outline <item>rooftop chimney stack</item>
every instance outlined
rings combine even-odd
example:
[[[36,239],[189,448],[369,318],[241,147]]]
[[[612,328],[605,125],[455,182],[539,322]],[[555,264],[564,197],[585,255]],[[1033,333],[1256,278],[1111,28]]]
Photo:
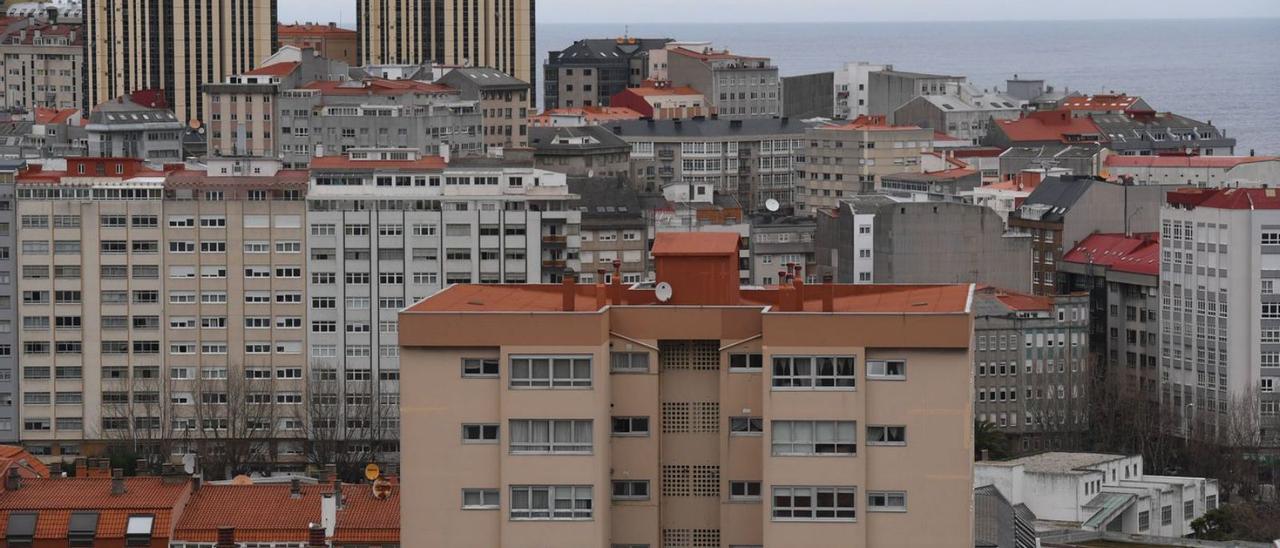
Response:
[[[301,499],[301,486],[300,481],[297,477],[290,479],[290,499]]]
[[[217,532],[216,548],[236,548],[235,533],[235,529],[232,527],[218,527]]]
[[[111,496],[120,496],[126,493],[123,476],[123,470],[119,468],[112,469],[111,482]]]
[[[8,473],[6,476],[4,485],[5,491],[15,491],[21,488],[21,477],[18,469],[16,466],[10,468]]]
[[[622,304],[622,286],[621,261],[618,259],[614,259],[612,263],[613,269],[613,276],[610,291],[611,293],[610,298],[612,303],[618,305]]]
[[[562,281],[562,310],[566,312],[571,312],[575,310],[576,292],[576,285],[572,274],[564,274]]]
[[[834,290],[833,278],[830,274],[823,277],[823,283],[822,300],[823,312],[834,312]]]
[[[307,547],[326,547],[326,539],[325,530],[322,525],[313,523],[309,526]]]
[[[595,285],[596,309],[599,310],[605,307],[608,303],[608,301],[606,293],[608,289],[605,285],[604,280],[607,271],[603,268],[599,268],[597,271],[597,277]]]

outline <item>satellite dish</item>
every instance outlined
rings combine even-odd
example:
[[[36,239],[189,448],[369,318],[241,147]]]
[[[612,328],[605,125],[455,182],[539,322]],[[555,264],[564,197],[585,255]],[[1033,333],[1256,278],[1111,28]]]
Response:
[[[655,295],[660,302],[668,302],[671,298],[673,294],[673,288],[668,282],[659,282],[655,288]]]
[[[766,201],[765,206],[767,210],[771,212],[775,212],[779,211],[780,207],[780,203],[775,199],[771,198]]]

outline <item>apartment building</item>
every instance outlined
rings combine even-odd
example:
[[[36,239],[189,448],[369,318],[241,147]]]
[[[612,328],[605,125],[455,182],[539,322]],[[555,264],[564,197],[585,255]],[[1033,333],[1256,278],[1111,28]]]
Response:
[[[569,191],[578,198],[572,206],[581,211],[581,246],[580,255],[582,270],[577,280],[586,284],[602,277],[606,283],[611,283],[616,271],[621,276],[623,283],[632,284],[646,280],[648,272],[652,270],[648,249],[650,240],[646,206],[637,191],[621,178],[611,177],[577,178],[571,176],[568,180]],[[619,263],[615,270],[614,261]]]
[[[710,106],[702,93],[688,86],[671,86],[669,82],[660,82],[647,80],[639,86],[625,89],[612,96],[610,102],[611,106],[629,108],[640,113],[643,117],[657,120],[693,118],[716,115],[716,110]]]
[[[1102,175],[1111,180],[1129,179],[1135,184],[1176,184],[1211,188],[1227,186],[1259,186],[1280,180],[1280,156],[1205,156],[1190,154],[1169,154],[1155,156],[1132,156],[1112,155],[1107,157],[1102,167]]]
[[[726,50],[715,51],[709,47],[696,51],[682,47],[667,49],[668,65],[668,77],[672,85],[690,87],[700,92],[706,99],[709,107],[714,107],[720,118],[733,119],[782,116],[782,84],[777,66],[767,57],[751,57],[734,54]]]
[[[278,159],[211,159],[205,169],[180,169],[165,176],[163,282],[164,391],[172,405],[163,417],[171,421],[165,434],[182,441],[169,448],[171,454],[206,454],[219,438],[247,439],[260,446],[249,457],[252,463],[275,464],[281,469],[301,471],[307,460],[303,441],[309,432],[302,422],[315,419],[306,405],[310,366],[306,352],[307,328],[305,229],[307,171],[282,170]]]
[[[740,283],[744,285],[752,283],[753,273],[752,248],[750,244],[752,223],[735,197],[717,192],[707,183],[679,183],[668,185],[662,189],[661,200],[649,200],[653,205],[646,207],[650,222],[650,241],[656,238],[657,234],[665,232],[708,232],[737,234],[740,239],[738,250],[738,272]],[[648,279],[652,279],[656,274],[651,261]]]
[[[88,156],[110,158],[135,158],[157,163],[173,163],[183,160],[183,138],[188,128],[169,110],[158,92],[144,91],[121,96],[97,106],[92,110],[84,128],[87,140]]]
[[[525,82],[533,82],[538,53],[535,44],[536,13],[534,0],[358,0],[356,7],[359,64],[367,65],[442,63],[446,65],[488,67],[505,73]]]
[[[933,130],[913,126],[896,126],[889,124],[884,116],[865,116],[846,123],[819,126],[809,129],[806,134],[807,146],[803,154],[804,162],[799,168],[795,198],[797,213],[812,216],[816,210],[836,207],[841,197],[873,192],[881,189],[881,176],[898,173],[922,173],[921,155],[932,151]]]
[[[757,118],[738,120],[700,118],[688,120],[642,120],[610,122],[603,125],[631,145],[631,179],[641,190],[655,192],[674,182],[709,184],[719,193],[735,196],[748,211],[762,211],[768,199],[777,199],[782,206],[792,205],[798,163],[803,157],[806,131],[817,124],[784,118]]]
[[[561,51],[550,51],[543,67],[543,97],[545,110],[586,107],[611,107],[611,97],[626,89],[639,86],[650,77],[650,51],[662,50],[672,39],[620,37],[601,39],[580,39]]]
[[[33,22],[12,26],[0,39],[0,107],[33,109],[39,107],[55,109],[80,108],[81,79],[84,59],[84,38],[83,25],[78,24]]]
[[[992,120],[1015,120],[1021,117],[1025,102],[996,91],[983,90],[971,84],[947,83],[943,93],[917,96],[893,111],[891,118],[896,124],[930,128],[973,145],[981,143]]]
[[[116,97],[142,89],[163,90],[168,104],[182,123],[201,119],[205,111],[201,85],[251,70],[277,50],[276,0],[83,0],[86,37],[83,111]]]
[[[283,116],[307,118],[313,114],[309,111],[297,112],[281,111],[280,100],[282,93],[314,81],[332,79],[347,72],[349,65],[322,57],[314,49],[285,46],[265,60],[260,66],[246,72],[227,76],[223,81],[206,83],[201,87],[205,97],[204,120],[206,124],[208,153],[213,156],[279,158],[284,151],[280,145],[282,134],[281,120]],[[290,144],[290,152],[297,145]]]
[[[834,73],[834,117],[838,119],[854,119],[860,116],[870,114],[868,101],[869,93],[870,73],[890,69],[891,65],[876,64],[864,61],[848,62]]]
[[[581,268],[578,262],[580,211],[575,209],[563,175],[495,159],[455,159],[446,165],[442,158],[419,156],[415,151],[399,149],[351,150],[347,156],[315,158],[311,166],[311,180],[307,200],[307,236],[310,362],[314,375],[332,382],[326,390],[337,402],[336,430],[351,442],[368,444],[368,450],[382,458],[395,459],[399,434],[400,372],[397,312],[451,284],[555,282]]]
[[[1196,189],[1168,193],[1168,204],[1160,211],[1160,297],[1161,301],[1160,344],[1160,394],[1163,407],[1175,416],[1179,428],[1188,436],[1223,436],[1235,443],[1259,443],[1265,447],[1280,444],[1280,302],[1274,279],[1280,277],[1280,201],[1274,189]]]
[[[780,283],[787,277],[783,273],[793,266],[798,267],[800,273],[798,277],[809,283],[816,283],[823,280],[817,273],[817,259],[815,255],[815,239],[817,225],[813,218],[779,215],[759,214],[751,218],[750,248],[752,261],[752,284],[765,286]]]
[[[436,463],[404,470],[404,514],[424,517],[401,524],[405,545],[533,547],[552,544],[582,546],[768,546],[776,548],[841,544],[876,546],[968,546],[972,544],[971,349],[970,286],[871,286],[805,285],[741,288],[736,277],[738,234],[663,233],[652,246],[659,281],[671,286],[670,295],[650,285],[577,285],[456,285],[401,313],[404,401],[403,453],[407,461]]]
[[[71,158],[66,171],[45,171],[33,167],[18,176],[18,236],[23,252],[18,258],[23,298],[19,306],[22,377],[23,440],[36,454],[70,457],[113,443],[132,443],[142,451],[171,456],[214,450],[207,443],[230,438],[254,441],[253,463],[303,463],[302,398],[306,370],[303,231],[305,172],[279,171],[279,163],[268,160],[216,161],[206,170],[150,171],[137,159]]]
[[[306,167],[313,157],[342,155],[354,148],[403,148],[415,150],[418,155],[435,155],[446,145],[450,155],[483,154],[484,138],[478,101],[463,99],[458,90],[447,86],[411,80],[391,80],[374,78],[362,80],[317,80],[281,93],[278,102],[280,134],[278,138],[282,160],[289,166]]]
[[[484,151],[499,153],[504,149],[525,147],[528,143],[528,122],[531,87],[529,83],[493,69],[464,67],[451,70],[434,82],[459,90],[463,99],[477,101],[483,122]]]
[[[1088,294],[1053,297],[1036,297],[987,286],[976,291],[973,304],[975,320],[975,414],[978,421],[988,423],[1009,437],[1019,451],[1030,452],[1071,447],[1074,437],[1088,429],[1090,372]]]
[[[17,177],[17,232],[22,298],[18,305],[22,396],[18,404],[22,421],[21,439],[32,453],[68,459],[85,451],[84,443],[103,440],[154,439],[165,426],[154,413],[163,400],[164,333],[163,228],[164,173],[148,170],[137,159],[68,158],[66,171],[45,171],[33,165]]]
[[[631,145],[601,126],[583,126],[579,127],[535,127],[530,130],[530,146],[537,167],[566,174],[570,177],[626,177],[630,171]]]
[[[310,23],[279,24],[277,30],[280,47],[292,46],[302,49],[312,49],[325,58],[342,61],[351,66],[360,66],[357,54],[358,33],[354,30],[338,27],[334,21],[326,24]]]
[[[0,405],[0,442],[13,443],[19,439],[20,425],[16,400],[20,397],[19,386],[20,373],[15,350],[18,346],[17,325],[17,307],[18,283],[16,277],[16,239],[17,235],[15,191],[15,179],[25,166],[24,161],[0,160]]]
[[[1159,401],[1159,321],[1160,299],[1159,290],[1160,246],[1158,233],[1138,233],[1130,235],[1109,233],[1096,233],[1086,238],[1063,256],[1058,272],[1066,276],[1066,290],[1072,292],[1088,292],[1090,296],[1090,349],[1099,378],[1111,379],[1108,384],[1121,386],[1131,394],[1140,393],[1151,402]]]

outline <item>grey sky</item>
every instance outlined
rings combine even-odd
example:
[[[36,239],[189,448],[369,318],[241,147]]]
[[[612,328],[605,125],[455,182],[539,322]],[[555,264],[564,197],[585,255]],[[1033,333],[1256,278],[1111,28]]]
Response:
[[[781,0],[649,0],[645,2],[623,2],[604,0],[536,0],[539,23],[713,22],[900,21],[1087,19],[1280,17],[1280,3],[1275,0],[1065,0]],[[343,21],[349,24],[355,20],[354,0],[279,0],[279,16],[282,21]]]

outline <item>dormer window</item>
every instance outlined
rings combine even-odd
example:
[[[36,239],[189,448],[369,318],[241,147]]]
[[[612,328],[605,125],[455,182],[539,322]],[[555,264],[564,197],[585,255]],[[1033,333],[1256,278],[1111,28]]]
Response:
[[[126,546],[150,546],[151,544],[153,527],[155,518],[154,515],[132,515],[128,517],[126,528]]]
[[[68,542],[70,547],[93,547],[99,519],[98,512],[75,512],[71,514],[68,524]]]
[[[38,514],[33,512],[14,512],[9,515],[7,525],[5,539],[8,546],[13,547],[31,547],[33,544]]]

